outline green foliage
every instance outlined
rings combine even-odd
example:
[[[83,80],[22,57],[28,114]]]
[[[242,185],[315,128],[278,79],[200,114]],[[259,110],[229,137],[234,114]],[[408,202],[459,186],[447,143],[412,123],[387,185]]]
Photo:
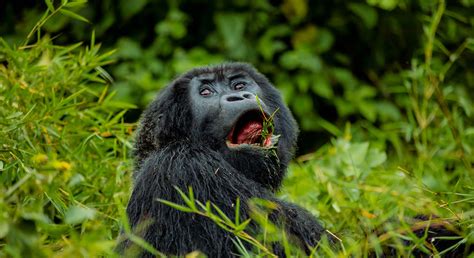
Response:
[[[285,0],[274,5],[267,1],[147,1],[64,1],[46,0],[44,4],[13,1],[0,5],[0,44],[0,256],[34,257],[115,256],[113,251],[120,228],[136,244],[161,257],[160,252],[132,233],[126,219],[124,205],[129,195],[131,162],[129,155],[131,135],[139,112],[126,112],[136,107],[143,107],[177,74],[194,67],[229,60],[250,61],[274,82],[297,117],[303,133],[301,152],[305,154],[292,164],[280,196],[305,207],[324,222],[330,233],[339,239],[337,250],[324,241],[314,252],[315,256],[365,257],[370,250],[380,252],[383,246],[394,245],[401,254],[409,256],[412,247],[429,249],[428,245],[411,234],[409,218],[417,214],[436,215],[460,227],[460,242],[474,243],[473,177],[474,113],[473,97],[474,77],[473,1],[408,1],[404,0],[336,1]],[[251,219],[263,225],[263,234],[255,237],[244,232],[249,220],[241,221],[237,212],[233,218],[227,217],[206,200],[195,200],[191,192],[183,194],[186,206],[163,202],[185,212],[192,212],[208,218],[236,235],[235,244],[245,257],[271,255],[271,241],[282,241],[289,256],[302,254],[288,243],[287,236],[265,220],[265,212],[272,209],[271,203],[257,205]],[[414,239],[412,246],[401,246],[401,239]],[[242,242],[250,242],[255,249],[246,251]],[[307,137],[316,131],[318,138]]]
[[[116,81],[114,87],[117,92],[116,98],[133,103],[143,108],[151,99],[157,90],[163,87],[178,74],[193,67],[231,60],[249,61],[254,64],[282,90],[286,100],[294,111],[304,131],[326,131],[320,117],[341,127],[348,118],[374,123],[397,122],[405,109],[396,99],[403,84],[402,71],[409,69],[412,58],[423,58],[423,46],[429,32],[429,17],[437,8],[437,1],[376,1],[317,1],[287,0],[274,4],[267,0],[261,1],[236,0],[221,2],[200,0],[186,1],[118,1],[107,0],[84,5],[81,1],[75,2],[74,7],[84,7],[77,11],[91,23],[77,22],[59,15],[42,26],[45,32],[55,33],[62,31],[61,41],[72,42],[88,39],[89,35],[84,31],[96,30],[98,39],[108,48],[120,50],[113,56],[119,61],[111,67],[111,72]],[[472,91],[467,90],[474,86],[474,72],[467,67],[474,62],[473,54],[461,54],[458,48],[465,43],[465,48],[472,50],[472,39],[474,3],[468,0],[457,2],[449,2],[437,27],[437,37],[433,44],[433,64],[439,65],[457,59],[443,76],[457,82],[456,88],[460,88],[472,98]],[[31,17],[40,16],[43,6],[25,10],[24,19],[29,22],[17,23],[16,33],[3,29],[9,41],[15,42],[22,31],[28,32]],[[57,6],[48,3],[48,11],[61,9],[69,13],[68,3]],[[13,21],[7,7],[3,15]],[[19,8],[13,2],[8,7]]]
[[[325,222],[328,230],[334,233],[340,241],[341,248],[337,255],[345,257],[358,257],[365,256],[370,252],[381,252],[383,246],[391,245],[396,247],[398,255],[409,257],[414,248],[426,248],[428,253],[433,252],[423,238],[418,238],[412,234],[413,223],[410,218],[420,214],[435,214],[445,221],[450,221],[456,224],[460,220],[461,237],[455,238],[459,244],[474,241],[472,200],[474,196],[472,176],[465,170],[456,175],[445,172],[436,174],[436,180],[433,173],[423,168],[407,168],[386,160],[386,154],[372,143],[351,141],[351,134],[346,132],[345,136],[320,149],[315,153],[300,157],[300,163],[293,164],[281,195],[291,201],[297,202],[313,212]],[[446,189],[438,191],[424,183],[427,177]],[[401,239],[414,241],[409,247],[401,243]],[[416,165],[416,157],[407,163]],[[459,176],[463,179],[452,179]],[[417,181],[418,176],[424,177]],[[435,219],[430,223],[436,223]]]
[[[33,44],[20,47],[13,47],[0,38],[0,232],[0,256],[15,257],[50,257],[55,256],[68,257],[80,255],[86,256],[111,255],[120,226],[118,212],[128,197],[130,162],[127,153],[131,145],[129,138],[134,125],[122,123],[125,110],[135,106],[114,100],[113,94],[108,94],[108,76],[101,67],[110,63],[111,51],[99,55],[99,46],[92,41],[89,46],[84,47],[80,44],[65,46],[54,45],[49,37],[41,37]],[[40,29],[41,19],[33,30]]]

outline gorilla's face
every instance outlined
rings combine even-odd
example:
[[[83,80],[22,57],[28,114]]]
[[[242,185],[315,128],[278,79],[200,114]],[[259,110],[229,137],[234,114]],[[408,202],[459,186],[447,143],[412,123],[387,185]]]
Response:
[[[163,89],[144,114],[136,145],[137,165],[140,166],[153,151],[178,142],[192,146],[197,145],[206,147],[211,151],[215,151],[233,167],[247,177],[273,190],[278,188],[293,154],[298,131],[297,126],[289,110],[284,103],[277,89],[269,82],[267,78],[248,65],[240,63],[229,63],[221,65],[193,69],[179,77]]]
[[[188,92],[193,115],[193,126],[195,131],[195,135],[208,143],[213,143],[214,146],[221,148],[225,146],[232,150],[239,150],[251,148],[269,148],[276,144],[274,139],[272,143],[272,128],[269,124],[270,116],[275,110],[271,110],[265,103],[263,96],[263,90],[250,75],[243,71],[238,71],[228,70],[221,73],[210,72],[197,75],[193,77],[189,83],[189,87]]]

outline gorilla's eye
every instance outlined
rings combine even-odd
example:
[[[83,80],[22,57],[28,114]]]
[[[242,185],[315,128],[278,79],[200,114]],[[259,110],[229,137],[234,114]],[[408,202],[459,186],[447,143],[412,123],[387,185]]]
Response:
[[[207,88],[205,88],[201,90],[200,93],[201,96],[210,96],[212,93],[213,92],[209,89]]]
[[[243,89],[246,85],[246,83],[244,82],[239,82],[235,84],[234,87],[235,90],[239,90]]]

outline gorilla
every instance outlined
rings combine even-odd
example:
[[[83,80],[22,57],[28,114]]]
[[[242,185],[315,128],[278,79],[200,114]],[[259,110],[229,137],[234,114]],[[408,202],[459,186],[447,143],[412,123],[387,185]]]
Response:
[[[181,76],[164,88],[143,114],[135,145],[136,166],[134,188],[126,211],[133,229],[146,220],[152,221],[139,235],[158,250],[166,254],[181,255],[198,250],[212,257],[229,257],[236,254],[233,234],[222,229],[209,219],[174,209],[158,201],[162,199],[177,203],[184,203],[175,187],[185,191],[192,186],[196,200],[203,202],[209,201],[217,206],[230,218],[234,218],[236,201],[240,200],[240,216],[243,221],[251,216],[248,201],[252,198],[268,200],[276,204],[277,208],[269,217],[274,223],[285,228],[286,232],[298,240],[302,248],[309,250],[317,244],[325,230],[309,212],[293,204],[279,200],[273,194],[280,186],[289,162],[293,156],[298,130],[294,118],[283,102],[279,93],[264,76],[246,63],[230,63],[221,65],[194,69]],[[270,116],[273,120],[273,126],[264,127]],[[128,240],[122,246],[130,245]],[[151,256],[145,252],[142,257]]]
[[[240,216],[242,222],[251,216],[250,200],[256,198],[271,201],[275,207],[267,217],[273,224],[284,230],[293,244],[310,253],[324,236],[333,241],[315,217],[299,206],[277,199],[274,194],[280,187],[289,163],[293,156],[298,132],[296,123],[290,111],[284,104],[280,94],[268,80],[251,66],[243,63],[227,63],[219,65],[194,69],[180,76],[163,89],[142,115],[135,145],[135,158],[134,187],[127,208],[127,213],[131,227],[137,234],[162,253],[170,255],[182,255],[198,250],[212,257],[230,257],[238,255],[234,234],[224,230],[208,218],[191,213],[180,211],[162,203],[159,199],[181,204],[185,203],[176,188],[186,191],[190,186],[193,190],[195,199],[204,203],[208,201],[220,208],[231,220],[235,219],[236,200],[240,200]],[[132,246],[131,240],[125,240],[117,247],[121,253]],[[273,245],[273,253],[284,256],[283,246],[277,243]],[[254,221],[246,228],[256,234],[259,228]],[[142,251],[140,257],[152,257],[151,253]]]

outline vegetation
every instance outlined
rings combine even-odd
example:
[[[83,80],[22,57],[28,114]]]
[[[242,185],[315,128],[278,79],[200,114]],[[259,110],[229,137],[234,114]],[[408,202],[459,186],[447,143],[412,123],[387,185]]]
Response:
[[[146,1],[59,1],[47,0],[4,3],[0,4],[0,57],[0,257],[37,257],[114,256],[114,247],[121,228],[130,235],[123,209],[130,192],[132,162],[130,156],[132,137],[140,111],[156,93],[178,73],[195,66],[229,60],[250,61],[275,83],[298,118],[302,133],[299,155],[291,167],[280,196],[299,204],[314,213],[339,240],[336,250],[323,241],[315,256],[365,256],[371,251],[380,252],[382,245],[393,244],[401,254],[409,255],[414,246],[428,250],[428,245],[411,234],[409,218],[418,214],[435,215],[459,225],[459,243],[474,243],[474,102],[474,61],[474,2],[467,0],[457,2],[392,0],[344,1],[321,1],[287,0],[273,4],[268,1]],[[247,221],[229,221],[205,200],[193,200],[192,193],[183,190],[186,205],[176,208],[206,216],[236,234],[236,244],[246,256],[270,254],[269,242],[275,240],[286,241],[286,235],[268,225],[263,236],[251,236],[244,232]],[[255,250],[243,250],[242,240],[255,245]],[[403,246],[400,239],[413,239],[412,245]],[[265,219],[256,214],[255,220],[265,224]],[[298,254],[294,248],[287,246],[288,253]],[[150,248],[138,238],[133,238],[138,244]]]

